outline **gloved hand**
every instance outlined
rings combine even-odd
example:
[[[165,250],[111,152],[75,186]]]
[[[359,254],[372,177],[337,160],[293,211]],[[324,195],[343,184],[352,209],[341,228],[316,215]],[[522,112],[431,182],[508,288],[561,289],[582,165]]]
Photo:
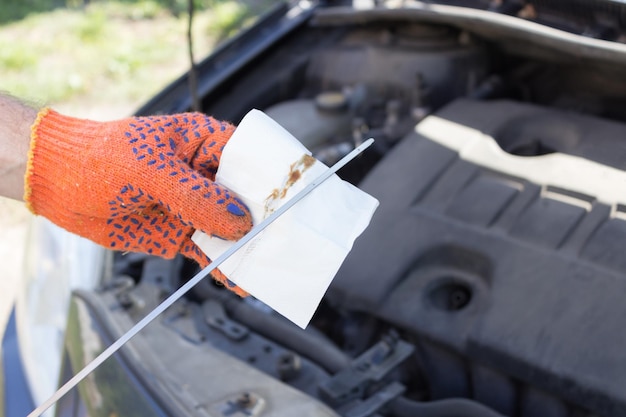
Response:
[[[98,122],[67,117],[49,109],[41,110],[32,128],[29,162],[26,175],[24,200],[32,212],[45,217],[65,229],[111,249],[148,253],[170,259],[179,253],[195,260],[204,268],[210,261],[189,238],[195,229],[228,240],[240,239],[252,226],[251,216],[244,204],[226,189],[213,182],[223,148],[234,130],[234,126],[198,113],[189,113],[167,116],[139,117],[110,122]],[[218,271],[213,277],[241,296],[247,295]]]

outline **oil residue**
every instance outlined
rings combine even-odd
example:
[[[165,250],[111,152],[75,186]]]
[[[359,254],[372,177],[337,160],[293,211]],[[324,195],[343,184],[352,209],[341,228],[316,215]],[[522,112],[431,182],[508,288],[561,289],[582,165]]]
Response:
[[[265,200],[265,215],[266,217],[274,211],[277,201],[285,198],[289,189],[299,180],[301,179],[304,172],[314,165],[316,159],[309,155],[305,154],[297,161],[290,165],[290,169],[285,182],[281,188],[275,188]]]

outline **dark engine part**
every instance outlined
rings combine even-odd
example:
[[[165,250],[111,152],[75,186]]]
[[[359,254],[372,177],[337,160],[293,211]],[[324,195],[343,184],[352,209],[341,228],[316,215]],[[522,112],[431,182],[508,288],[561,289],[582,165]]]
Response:
[[[626,201],[608,203],[599,195],[533,181],[534,172],[508,173],[496,166],[481,165],[422,132],[431,113],[457,127],[452,139],[463,141],[468,131],[491,138],[510,156],[546,159],[563,152],[618,171],[626,168],[625,126],[553,107],[626,120],[620,67],[589,66],[591,59],[572,62],[569,48],[560,54],[516,42],[484,27],[483,40],[459,29],[409,21],[404,10],[389,10],[393,15],[385,21],[354,19],[336,26],[314,23],[251,60],[249,67],[203,96],[205,112],[236,122],[251,107],[264,109],[329,164],[367,136],[376,137],[376,149],[348,166],[341,176],[356,183],[382,158],[360,186],[382,202],[370,227],[356,244],[306,332],[302,332],[250,299],[243,301],[207,282],[205,290],[197,289],[162,324],[173,335],[194,345],[186,351],[200,363],[208,348],[224,351],[271,377],[327,403],[339,414],[349,416],[435,416],[588,417],[626,415],[626,361],[621,360],[624,277],[626,262],[621,246],[626,238]],[[165,270],[166,261],[143,257],[125,269],[131,283],[116,296],[126,315],[138,320],[163,294],[169,293],[194,271]],[[391,331],[413,348],[404,361],[386,369],[383,380],[363,382],[359,358]],[[462,97],[531,101],[535,106],[506,100],[490,101],[452,100]]]
[[[254,71],[244,72],[233,83],[223,87],[228,89],[227,95],[221,90],[204,98],[204,111],[219,118],[236,121],[241,119],[250,108],[262,108],[314,151],[316,146],[353,142],[356,136],[376,136],[380,153],[384,153],[390,147],[427,114],[455,98],[465,96],[479,85],[492,71],[485,46],[474,38],[452,28],[440,26],[399,22],[392,25],[376,25],[365,28],[324,28],[309,27],[301,36],[288,39],[281,46],[268,52],[254,62]],[[328,97],[328,93],[342,98],[343,104],[334,108],[327,102],[319,107],[321,97]]]
[[[369,313],[415,336],[431,398],[472,397],[507,415],[534,416],[569,416],[587,410],[606,416],[626,415],[626,336],[623,331],[626,308],[622,295],[626,293],[626,259],[623,246],[626,236],[626,222],[621,205],[601,203],[596,196],[533,184],[522,175],[517,177],[469,162],[456,151],[420,134],[420,125],[376,166],[360,186],[381,202],[369,228],[359,239],[329,289],[326,300],[338,310]],[[608,166],[624,169],[626,162],[626,149],[618,142],[626,136],[625,125],[506,101],[482,102],[459,100],[437,113],[438,118],[494,139],[510,150],[524,149],[520,154],[558,152],[583,156]]]
[[[489,71],[487,58],[484,48],[469,37],[454,29],[438,26],[407,24],[398,23],[392,26],[375,29],[369,28],[361,30],[354,29],[335,46],[318,51],[312,58],[306,72],[307,84],[316,91],[339,88],[365,86],[369,91],[371,97],[386,98],[393,94],[407,100],[407,105],[420,106],[427,100],[432,107],[439,107],[457,97],[465,95],[483,79]]]

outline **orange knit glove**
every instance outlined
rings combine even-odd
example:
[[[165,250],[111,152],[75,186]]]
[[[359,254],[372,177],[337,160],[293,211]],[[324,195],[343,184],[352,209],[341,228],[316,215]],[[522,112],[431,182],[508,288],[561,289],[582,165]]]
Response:
[[[32,212],[45,217],[65,229],[111,249],[146,253],[171,258],[180,253],[195,260],[204,268],[210,261],[189,238],[195,229],[228,240],[239,239],[250,230],[252,223],[248,208],[229,191],[213,182],[223,148],[234,130],[234,126],[198,113],[188,113],[169,116],[139,117],[110,122],[98,122],[67,117],[49,109],[41,110],[32,128],[29,162],[25,183],[25,201]],[[247,295],[217,270],[213,277],[240,295]]]

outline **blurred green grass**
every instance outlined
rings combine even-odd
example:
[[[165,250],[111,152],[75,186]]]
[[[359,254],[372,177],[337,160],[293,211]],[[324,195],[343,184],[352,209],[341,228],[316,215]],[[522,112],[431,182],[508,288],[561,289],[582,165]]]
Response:
[[[55,0],[5,0],[0,12],[0,89],[35,103],[62,107],[83,115],[98,115],[101,108],[102,118],[120,116],[131,111],[185,71],[189,65],[186,40],[187,20],[187,0],[119,0],[115,1]],[[197,61],[208,54],[216,44],[252,21],[271,6],[273,0],[196,0],[196,13],[194,17],[194,53]]]
[[[3,7],[0,8],[0,25],[10,22],[22,19],[30,15],[42,13],[64,8],[69,9],[83,9],[95,3],[102,3],[107,1],[99,0],[3,0]],[[137,18],[154,17],[161,11],[165,10],[177,17],[188,9],[188,0],[117,0],[116,3],[122,7],[118,8],[125,14]],[[194,5],[197,10],[205,10],[213,7],[221,1],[219,0],[194,0]]]

